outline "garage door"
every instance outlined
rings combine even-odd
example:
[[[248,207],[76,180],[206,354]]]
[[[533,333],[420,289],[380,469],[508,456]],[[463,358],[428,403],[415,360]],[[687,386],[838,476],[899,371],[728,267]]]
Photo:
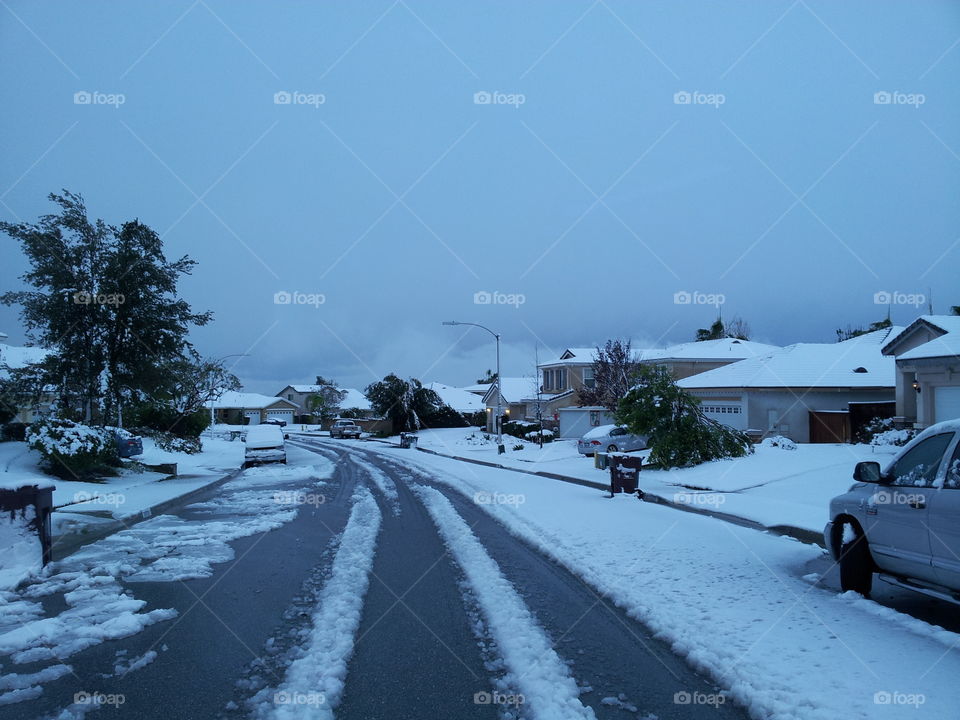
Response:
[[[960,386],[945,386],[934,388],[934,405],[935,417],[934,421],[938,422],[960,418]]]
[[[247,424],[251,425],[255,425],[260,423],[260,413],[259,409],[254,411],[244,411],[244,415],[247,420]]]
[[[276,419],[292,424],[294,420],[294,410],[271,410],[267,412],[267,419]]]
[[[702,403],[701,408],[706,416],[730,427],[741,430],[746,430],[746,419],[742,404],[738,403],[724,403],[712,402],[708,399],[704,399]]]

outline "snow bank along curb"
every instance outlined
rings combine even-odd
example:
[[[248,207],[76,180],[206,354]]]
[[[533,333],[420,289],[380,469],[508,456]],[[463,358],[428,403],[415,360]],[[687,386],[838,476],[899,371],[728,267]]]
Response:
[[[92,527],[85,527],[75,532],[54,536],[52,552],[54,561],[62,560],[86,545],[128,528],[155,515],[161,515],[179,504],[193,500],[204,493],[237,477],[243,470],[239,468],[226,475],[213,480],[208,484],[195,488],[175,497],[167,499],[136,514],[119,519],[100,523]]]
[[[791,537],[807,544],[815,544],[825,548],[822,534],[803,528],[782,524],[768,526],[753,520],[728,513],[724,513],[706,508],[673,501],[662,495],[657,494],[648,490],[644,490],[645,500],[687,512],[704,515],[742,526],[783,536]],[[469,463],[557,480],[587,487],[608,491],[610,487],[609,483],[601,483],[575,477],[544,471],[532,471],[468,457],[449,455],[431,449],[416,447],[420,452]],[[824,524],[826,524],[826,508],[824,514]],[[398,446],[393,443],[386,443],[394,447]]]
[[[426,506],[444,541],[464,573],[508,668],[504,682],[522,692],[524,705],[534,717],[546,720],[564,720],[568,718],[595,718],[593,710],[580,702],[577,684],[570,674],[566,665],[553,649],[551,641],[539,626],[523,601],[447,498],[436,489],[413,484],[412,489]]]
[[[303,653],[287,670],[283,684],[273,692],[267,689],[260,699],[259,716],[271,718],[303,718],[332,719],[334,708],[339,704],[347,674],[347,664],[353,653],[355,635],[360,623],[382,517],[374,496],[364,486],[358,486],[353,496],[353,507],[333,562],[330,576],[322,589],[313,619],[313,627]]]

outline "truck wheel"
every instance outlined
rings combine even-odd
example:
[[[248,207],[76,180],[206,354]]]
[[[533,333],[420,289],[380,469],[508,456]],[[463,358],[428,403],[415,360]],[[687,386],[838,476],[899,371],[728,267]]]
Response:
[[[839,559],[841,588],[844,592],[849,591],[856,592],[868,598],[872,588],[873,570],[872,558],[870,554],[866,538],[858,531],[856,538],[841,547]]]

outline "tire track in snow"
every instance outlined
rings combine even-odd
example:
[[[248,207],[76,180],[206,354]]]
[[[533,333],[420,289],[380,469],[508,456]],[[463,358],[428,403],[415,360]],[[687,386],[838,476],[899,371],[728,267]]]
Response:
[[[355,635],[360,622],[374,558],[382,516],[374,497],[366,487],[358,486],[353,497],[354,503],[331,569],[331,574],[322,591],[313,618],[313,628],[301,655],[288,667],[283,683],[274,691],[265,691],[261,697],[259,717],[282,719],[297,718],[332,719],[334,709],[341,699],[347,673],[347,664],[353,653]]]
[[[363,459],[357,453],[352,453],[347,456],[364,471],[385,497],[393,515],[400,516],[400,506],[398,492],[394,483],[380,468],[369,462]]]
[[[480,606],[490,631],[508,667],[504,682],[517,688],[524,696],[523,708],[535,718],[544,720],[595,719],[594,711],[580,702],[578,688],[566,665],[553,649],[550,640],[538,624],[517,592],[502,574],[497,564],[487,553],[480,542],[446,497],[436,489],[411,483],[411,489],[424,504],[445,543],[463,572]]]

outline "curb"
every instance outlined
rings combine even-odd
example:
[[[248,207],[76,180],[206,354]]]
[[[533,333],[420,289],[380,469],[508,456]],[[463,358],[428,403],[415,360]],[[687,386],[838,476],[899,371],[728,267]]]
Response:
[[[824,540],[821,534],[804,528],[780,524],[767,526],[755,521],[728,513],[719,512],[675,502],[650,491],[644,491],[644,502],[650,502],[686,512],[707,516],[740,526],[794,539],[807,544],[814,544],[826,550]],[[610,483],[601,483],[565,475],[542,471],[531,471],[502,465],[497,463],[458,456],[447,455],[436,451],[417,447],[419,451],[445,458],[531,475],[542,477],[601,490],[609,491]]]
[[[121,519],[115,519],[92,528],[57,536],[53,540],[51,552],[53,562],[62,560],[86,545],[133,526],[157,514],[162,514],[177,505],[194,499],[202,494],[235,478],[243,470],[239,468],[223,476],[181,495],[168,499]],[[70,505],[64,505],[61,509],[70,507]]]

